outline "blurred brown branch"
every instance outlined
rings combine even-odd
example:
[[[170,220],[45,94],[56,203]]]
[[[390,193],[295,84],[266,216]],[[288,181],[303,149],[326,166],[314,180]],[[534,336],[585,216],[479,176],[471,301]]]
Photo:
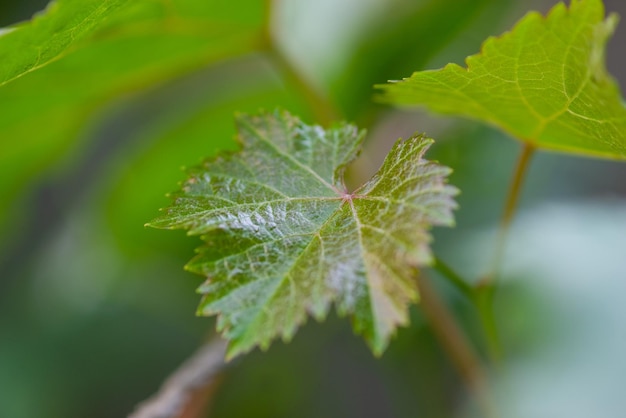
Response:
[[[199,349],[189,358],[166,380],[157,394],[138,405],[136,409],[128,418],[190,418],[199,416],[205,409],[219,379],[218,375],[225,366],[224,357],[227,343],[215,336]]]

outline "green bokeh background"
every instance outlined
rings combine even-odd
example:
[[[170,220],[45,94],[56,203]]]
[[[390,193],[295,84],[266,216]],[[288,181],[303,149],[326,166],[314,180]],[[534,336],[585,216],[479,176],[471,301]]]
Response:
[[[150,83],[139,83],[85,105],[83,122],[45,164],[25,171],[28,161],[10,172],[14,150],[33,140],[33,156],[47,152],[37,146],[59,128],[54,117],[29,128],[34,138],[14,137],[0,131],[0,159],[5,177],[0,183],[19,185],[0,205],[0,418],[125,417],[140,402],[155,392],[163,380],[212,333],[214,319],[194,317],[198,296],[193,292],[202,280],[181,269],[199,242],[180,233],[143,228],[168,201],[165,196],[184,177],[179,167],[196,164],[221,149],[234,149],[233,113],[282,107],[312,123],[317,115],[293,84],[260,52],[197,66]],[[510,416],[534,416],[550,410],[553,416],[620,416],[626,405],[616,388],[626,388],[624,362],[619,354],[626,338],[623,327],[610,321],[626,315],[617,297],[626,288],[626,164],[541,153],[534,159],[503,271],[504,281],[497,299],[498,318],[508,356],[507,367],[492,377]],[[373,103],[371,85],[409,75],[414,70],[438,67],[476,52],[485,37],[503,32],[531,8],[547,11],[553,1],[476,0],[304,1],[282,1],[275,24],[278,41],[304,77],[325,94],[344,117],[370,130],[366,149],[351,174],[355,184],[375,170],[395,139],[421,130],[438,140],[429,157],[455,169],[450,182],[461,189],[455,230],[435,230],[435,251],[467,277],[477,277],[488,266],[492,237],[520,146],[505,135],[476,123],[432,116],[419,111],[396,110]],[[311,320],[288,346],[277,341],[266,354],[256,351],[230,365],[213,400],[212,417],[460,417],[472,414],[458,377],[417,307],[412,309],[412,326],[400,330],[384,357],[375,359],[343,319],[331,318],[321,325]],[[432,277],[478,346],[483,349],[472,310],[435,272]],[[0,2],[0,28],[26,19],[45,7],[44,1]],[[626,30],[623,24],[610,44],[608,69],[626,86],[625,58]],[[33,114],[59,86],[47,86],[47,77],[32,74],[40,92],[22,100]],[[227,19],[240,15],[239,6],[218,7]],[[606,1],[607,10],[626,12],[623,1]],[[246,24],[261,19],[253,7],[240,20]],[[85,60],[85,81],[98,69]],[[62,72],[72,54],[55,63]],[[560,385],[563,375],[579,385]],[[5,109],[11,96],[0,92]],[[591,333],[606,324],[607,334]],[[591,400],[578,406],[583,393]]]

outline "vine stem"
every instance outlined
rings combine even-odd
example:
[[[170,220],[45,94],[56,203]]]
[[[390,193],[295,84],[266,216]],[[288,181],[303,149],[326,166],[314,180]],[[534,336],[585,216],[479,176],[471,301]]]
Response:
[[[158,393],[146,401],[142,402],[128,418],[193,418],[205,416],[213,394],[219,385],[221,379],[220,374],[227,364],[223,361],[226,350],[226,342],[215,336],[201,347],[178,368],[163,384]]]
[[[461,293],[470,300],[474,300],[475,293],[474,288],[464,279],[458,274],[442,260],[435,256],[434,261],[432,268],[443,276],[447,278],[452,285]]]
[[[536,148],[529,142],[524,142],[514,173],[506,200],[503,213],[497,234],[493,259],[490,271],[477,283],[475,291],[477,308],[491,358],[495,363],[499,362],[502,356],[502,350],[494,314],[494,299],[496,291],[497,275],[503,261],[510,228],[517,208],[523,184]]]
[[[277,70],[281,73],[287,82],[296,89],[309,105],[317,121],[326,126],[337,120],[343,119],[342,114],[332,101],[322,92],[314,86],[310,82],[283,52],[275,40],[273,33],[273,25],[275,17],[276,4],[279,0],[265,0],[265,23],[261,35],[261,47]]]
[[[464,380],[469,391],[477,402],[482,412],[482,416],[489,418],[497,417],[494,404],[490,394],[484,368],[468,340],[459,327],[455,319],[441,299],[425,274],[421,273],[416,276],[421,299],[420,305],[442,346],[459,372],[460,376]]]
[[[435,258],[435,262],[432,267],[436,271],[444,277],[461,293],[470,301],[477,312],[483,334],[487,347],[489,358],[493,363],[499,362],[500,356],[500,347],[495,320],[489,307],[493,295],[488,294],[487,291],[493,291],[494,287],[482,287],[470,285],[468,281],[463,278],[439,258]]]
[[[479,281],[479,287],[488,286],[494,283],[503,259],[511,224],[517,208],[524,180],[526,176],[533,155],[535,151],[535,147],[528,142],[524,142],[523,147],[516,166],[514,174],[505,203],[504,209],[497,235],[493,261],[490,272]]]

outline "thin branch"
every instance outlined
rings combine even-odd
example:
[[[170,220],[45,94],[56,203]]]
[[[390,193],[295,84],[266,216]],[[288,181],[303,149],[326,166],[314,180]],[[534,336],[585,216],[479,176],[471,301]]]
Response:
[[[205,410],[206,406],[218,380],[217,376],[225,366],[224,358],[226,349],[226,342],[220,339],[215,338],[204,345],[186,361],[166,380],[157,394],[139,405],[129,418],[169,418],[194,417],[192,411]]]
[[[507,198],[503,215],[501,222],[501,227],[505,228],[509,227],[514,216],[524,180],[528,170],[532,157],[534,154],[535,150],[534,146],[529,143],[525,142],[517,164],[512,183]]]
[[[214,378],[210,383],[203,388],[194,392],[189,401],[178,418],[208,418],[207,412],[211,406],[211,402],[215,393],[218,389],[225,374],[222,373],[214,377]]]
[[[482,331],[484,336],[489,357],[492,365],[497,366],[501,364],[502,360],[503,352],[495,316],[494,313],[494,299],[496,287],[493,283],[488,285],[478,286],[475,291],[475,305],[477,309]]]
[[[326,126],[335,121],[342,119],[342,114],[332,101],[322,92],[312,84],[290,60],[281,49],[274,38],[273,29],[277,0],[265,0],[265,24],[261,35],[262,39],[262,48],[267,54],[271,62],[275,67],[284,77],[288,85],[294,87],[298,92],[308,103],[318,122]]]
[[[465,280],[444,262],[439,258],[435,256],[434,261],[432,268],[446,278],[456,289],[470,300],[473,301],[475,293],[474,288]]]
[[[528,171],[532,157],[535,151],[534,146],[525,141],[517,163],[506,201],[497,236],[491,270],[477,284],[475,291],[477,296],[477,305],[483,331],[485,335],[490,356],[493,362],[497,364],[501,361],[502,351],[500,340],[495,320],[493,303],[496,290],[496,278],[503,260],[510,227],[516,211],[521,193],[524,180]]]
[[[435,333],[465,382],[470,392],[476,400],[483,413],[483,416],[492,418],[496,416],[494,405],[489,392],[486,375],[482,364],[466,337],[458,326],[455,319],[444,304],[426,276],[422,272],[416,276],[421,299],[421,306]]]
[[[472,303],[477,312],[489,356],[493,364],[497,365],[500,361],[501,357],[501,351],[498,332],[494,316],[492,312],[492,306],[495,290],[495,286],[481,286],[473,287],[439,258],[435,258],[435,264],[431,267],[447,278],[450,283]]]
[[[516,211],[518,202],[521,194],[523,183],[525,178],[533,155],[535,151],[535,147],[529,143],[524,142],[523,147],[516,166],[514,174],[505,203],[505,205],[498,232],[492,265],[489,273],[480,280],[479,286],[483,287],[493,284],[503,259],[505,251],[509,230]]]

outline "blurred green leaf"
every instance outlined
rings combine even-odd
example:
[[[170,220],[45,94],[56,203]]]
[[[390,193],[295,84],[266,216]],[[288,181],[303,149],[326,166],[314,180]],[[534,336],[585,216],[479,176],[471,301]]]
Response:
[[[124,0],[60,0],[56,2],[51,2],[45,14],[36,16],[28,23],[9,28],[0,41],[0,87],[5,84],[42,67],[70,52],[73,46],[79,44],[81,40],[90,35],[120,6],[127,1]]]
[[[229,356],[240,354],[258,345],[265,349],[277,335],[289,341],[309,313],[320,320],[326,317],[331,302],[335,302],[341,315],[351,314],[355,332],[363,334],[375,354],[382,354],[397,326],[408,323],[407,304],[417,299],[416,268],[431,261],[428,229],[433,225],[452,225],[455,189],[444,183],[450,169],[422,159],[432,141],[420,136],[397,142],[375,177],[352,193],[347,192],[343,179],[345,167],[356,157],[364,137],[353,125],[341,124],[325,132],[320,126],[309,126],[285,112],[251,117],[242,116],[236,121],[243,150],[239,153],[221,155],[190,171],[181,191],[173,195],[174,203],[152,226],[187,229],[190,235],[201,235],[208,245],[186,266],[189,270],[206,276],[209,280],[198,290],[204,297],[199,313],[207,315],[219,314],[218,327],[230,341]]]
[[[26,183],[76,145],[87,122],[95,113],[113,100],[126,94],[142,90],[227,58],[240,55],[256,48],[259,29],[262,23],[263,5],[250,1],[235,10],[223,1],[175,0],[166,2],[147,0],[130,2],[112,1],[103,2],[62,0],[50,7],[46,13],[0,37],[0,55],[4,58],[0,70],[0,113],[0,137],[4,140],[0,167],[0,201],[9,202]],[[0,218],[6,208],[3,204],[0,208]]]
[[[511,32],[485,41],[481,53],[467,58],[467,69],[451,63],[441,70],[418,72],[400,82],[379,86],[384,92],[383,100],[397,104],[418,104],[440,113],[463,115],[496,125],[519,139],[540,148],[618,159],[626,159],[626,113],[618,86],[606,71],[604,64],[604,48],[617,23],[617,15],[611,15],[604,21],[604,8],[601,0],[572,0],[570,8],[561,3],[554,7],[546,18],[537,13],[530,13],[519,22]]]

